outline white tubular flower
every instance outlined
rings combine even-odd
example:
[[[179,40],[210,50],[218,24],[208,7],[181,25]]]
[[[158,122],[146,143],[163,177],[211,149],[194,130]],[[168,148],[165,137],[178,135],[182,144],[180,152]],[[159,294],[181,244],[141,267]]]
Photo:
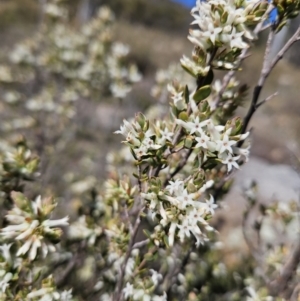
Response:
[[[39,298],[37,299],[40,300],[47,300],[51,301],[55,300],[59,300],[60,296],[58,292],[53,291],[53,288],[42,288],[42,289],[35,291],[32,292],[27,295],[27,298],[30,299],[34,299]],[[41,298],[38,297],[43,297]]]
[[[79,217],[78,220],[71,224],[68,229],[68,235],[69,239],[74,240],[80,240],[87,239],[88,245],[94,245],[96,241],[97,238],[103,233],[102,228],[99,227],[95,225],[94,227],[89,227],[89,226],[86,221],[86,216],[82,215],[84,216]]]
[[[232,169],[234,166],[237,169],[239,169],[239,166],[237,161],[239,160],[240,156],[234,156],[234,157],[230,154],[223,153],[219,155],[222,163],[227,165],[227,169],[229,173]]]
[[[195,138],[198,143],[195,146],[195,148],[202,148],[207,149],[209,148],[208,143],[210,141],[210,137],[208,136],[203,132],[201,134],[200,132],[200,137],[197,137]]]
[[[137,66],[135,65],[131,65],[129,69],[129,73],[128,74],[130,82],[134,83],[138,82],[142,79],[142,75],[141,74],[138,70]]]
[[[187,206],[195,204],[194,203],[194,198],[193,200],[194,194],[189,194],[187,190],[188,189],[184,189],[181,194],[180,194],[176,197],[177,201],[177,207],[182,210],[186,209]]]
[[[45,228],[47,232],[47,228],[50,228],[64,226],[68,226],[69,224],[68,219],[69,221],[69,216],[68,218],[67,216],[63,218],[58,220],[47,220],[43,221],[42,225],[45,227]]]
[[[215,210],[218,206],[219,205],[215,204],[214,199],[212,195],[210,195],[210,199],[208,200],[206,200],[207,208],[206,207],[207,213],[211,213],[209,214],[214,215],[215,211]]]
[[[207,75],[208,72],[210,68],[211,67],[207,66],[203,67],[196,63],[186,56],[184,55],[180,60],[180,62],[183,68],[187,69],[189,72],[195,76],[199,74],[200,74],[203,76]],[[191,35],[193,33],[194,36],[197,36],[198,34],[202,35],[202,33],[198,30],[190,30]],[[191,38],[188,38],[192,41],[195,39]],[[202,46],[207,46],[205,45],[204,45]]]
[[[52,241],[57,241],[61,234],[61,229],[56,227],[68,226],[68,217],[57,220],[48,220],[56,204],[52,198],[43,199],[43,201],[39,195],[35,201],[31,201],[26,198],[21,193],[13,192],[12,197],[15,203],[13,208],[7,214],[6,219],[13,225],[9,225],[1,230],[1,234],[3,238],[9,240],[14,239],[17,241],[23,242],[23,244],[17,252],[17,256],[25,256],[28,252],[28,258],[32,261],[35,259],[40,248],[44,257],[48,254],[49,251],[53,252],[55,249],[51,242]]]
[[[6,272],[2,270],[1,272],[4,272],[2,277],[1,273],[0,276],[0,288],[3,294],[4,292],[5,294],[6,289],[9,287],[9,283],[12,278],[13,278],[13,274],[9,272],[8,273],[4,273]]]
[[[135,135],[137,135],[137,133],[134,128],[132,124],[126,120],[124,119],[123,121],[124,125],[122,126],[121,124],[120,130],[113,132],[116,134],[121,134],[126,137],[131,133]]]
[[[174,181],[169,181],[169,185],[165,188],[171,193],[169,194],[177,194],[182,192],[184,188],[184,182],[181,180],[177,179]]]
[[[233,153],[232,146],[236,144],[237,142],[233,140],[230,140],[228,135],[226,134],[228,133],[224,133],[222,139],[216,141],[217,145],[216,149],[218,150],[220,154],[221,154],[226,151],[227,151],[232,154]]]
[[[206,32],[203,32],[203,37],[209,38],[213,45],[216,41],[220,32],[222,31],[222,28],[215,28],[213,24],[212,23],[208,23],[207,30]]]
[[[163,279],[163,276],[159,273],[156,271],[152,269],[149,270],[152,275],[151,276],[152,281],[155,286],[157,286],[159,282]]]
[[[241,49],[249,47],[249,45],[242,40],[242,36],[244,35],[244,32],[237,33],[235,28],[234,27],[231,33],[228,38],[228,41],[231,48],[239,48]]]
[[[125,300],[126,299],[130,298],[133,294],[134,291],[133,286],[133,285],[127,282],[125,288],[123,290]]]
[[[41,241],[42,237],[40,237],[32,236],[31,238],[27,239],[25,243],[18,251],[16,255],[19,256],[25,255],[30,249],[29,255],[29,258],[31,261],[34,260],[37,254],[37,250],[42,246]]]
[[[113,96],[117,98],[125,98],[127,94],[131,91],[131,86],[127,85],[123,83],[119,83],[115,82],[117,83],[112,83],[110,86],[110,90]]]
[[[245,162],[248,162],[250,153],[250,146],[249,146],[245,148],[239,148],[234,146],[232,149],[233,149],[233,153],[239,155],[241,155],[243,158],[244,156]]]
[[[72,295],[71,290],[67,291],[62,291],[64,292],[60,293],[56,291],[50,291],[53,289],[49,288],[43,288],[39,290],[32,292],[27,295],[27,298],[30,300],[45,301],[57,301],[55,300],[64,301],[71,301],[72,299]]]
[[[202,128],[207,125],[210,121],[211,120],[207,120],[200,122],[198,115],[193,121],[185,122],[179,119],[176,119],[176,123],[179,125],[183,127],[191,134],[197,133],[200,134],[203,132]]]
[[[158,143],[162,145],[165,144],[166,141],[170,141],[171,143],[172,139],[173,135],[174,137],[174,133],[170,131],[169,130],[166,126],[164,129],[160,129],[159,131],[161,136],[160,138],[159,136]]]
[[[130,50],[129,46],[128,46],[124,44],[119,42],[115,42],[112,47],[112,54],[117,57],[124,57],[128,55]]]
[[[178,92],[180,93],[175,92],[172,97],[172,99],[176,108],[179,110],[182,110],[186,108],[186,104],[184,99],[183,92]]]
[[[52,17],[57,18],[66,18],[67,16],[67,12],[62,8],[57,5],[58,4],[53,3],[50,3],[46,4],[45,10],[44,10],[46,14]]]
[[[60,301],[71,301],[73,297],[72,294],[72,289],[68,290],[69,291],[65,290],[64,291],[60,293]]]
[[[12,264],[12,259],[10,251],[10,247],[12,246],[12,242],[11,244],[4,244],[0,246],[0,250],[5,261],[7,263],[10,265]]]
[[[147,293],[144,289],[136,289],[134,292],[133,296],[133,300],[138,301],[151,301],[151,296],[148,294]]]

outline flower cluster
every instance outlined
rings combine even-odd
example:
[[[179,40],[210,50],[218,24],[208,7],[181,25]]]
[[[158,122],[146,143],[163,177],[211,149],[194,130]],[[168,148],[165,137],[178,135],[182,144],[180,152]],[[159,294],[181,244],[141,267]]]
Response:
[[[240,141],[244,140],[248,135],[249,133],[238,135],[231,134],[233,129],[231,127],[226,130],[224,126],[215,125],[211,119],[200,121],[200,118],[197,116],[196,118],[186,122],[177,118],[176,123],[180,125],[195,139],[195,144],[194,148],[203,153],[203,164],[208,160],[208,155],[213,156],[211,155],[215,153],[217,157],[222,163],[227,165],[228,172],[232,171],[232,167],[239,169],[238,161],[241,155],[248,161],[249,150],[236,147],[236,144]]]
[[[150,269],[151,275],[152,273],[151,277],[143,278],[143,282],[136,284],[136,286],[127,282],[126,285],[123,290],[125,300],[134,300],[151,301],[149,300],[156,301],[167,301],[167,297],[166,293],[160,296],[161,295],[156,295],[152,293],[159,281],[161,281],[163,276],[156,271],[152,269]],[[147,289],[147,286],[151,286],[149,287]]]
[[[39,301],[57,301],[55,300],[62,301],[72,301],[73,299],[72,294],[72,290],[67,290],[60,292],[55,288],[55,286],[52,275],[47,278],[45,280],[44,278],[41,288],[36,290],[32,290],[31,292],[27,294],[26,299],[26,300]]]
[[[10,199],[10,191],[19,191],[22,189],[24,181],[31,181],[36,179],[39,175],[38,171],[39,159],[36,155],[31,152],[23,138],[19,139],[12,144],[2,141],[0,141],[0,190],[1,206],[4,201]]]
[[[134,155],[138,160],[142,160],[143,157],[151,156],[155,156],[156,151],[162,148],[162,144],[159,143],[159,137],[156,136],[154,131],[149,127],[149,123],[142,114],[136,116],[136,120],[131,123],[125,120],[124,119],[124,124],[119,130],[114,133],[118,134],[122,134],[126,139],[126,143],[133,149]],[[167,128],[166,127],[164,131],[160,130],[161,139],[160,140],[169,141],[171,140],[173,133],[169,132]]]
[[[57,243],[62,233],[59,227],[68,225],[68,217],[57,220],[50,220],[49,217],[56,205],[56,204],[52,198],[43,199],[39,196],[35,201],[31,201],[25,197],[22,193],[12,192],[11,197],[15,204],[6,216],[6,220],[11,224],[1,229],[1,235],[5,241],[18,241],[23,245],[18,249],[17,256],[27,256],[30,261],[34,261],[40,249],[44,258],[49,252],[53,252],[55,249],[53,243]]]
[[[203,195],[206,189],[213,185],[212,181],[204,184],[198,191],[196,187],[192,182],[186,185],[183,181],[177,179],[176,181],[171,181],[166,187],[164,191],[160,191],[157,195],[153,192],[149,192],[143,195],[149,204],[150,214],[152,214],[152,218],[157,217],[161,226],[165,227],[169,227],[168,234],[168,244],[173,247],[175,239],[175,234],[178,230],[178,237],[182,243],[186,237],[189,239],[192,233],[196,240],[196,245],[198,246],[208,240],[205,234],[202,232],[201,227],[209,231],[213,230],[209,225],[207,221],[208,217],[214,214],[214,210],[217,206],[214,202],[212,195],[209,200],[204,200]]]
[[[151,95],[157,99],[158,99],[160,103],[167,103],[169,96],[168,89],[168,85],[171,83],[179,85],[183,82],[186,83],[191,90],[195,90],[196,86],[194,79],[187,73],[181,68],[180,64],[173,63],[168,66],[168,69],[162,69],[157,71],[155,77],[155,84],[151,90]]]
[[[247,25],[261,20],[261,10],[266,8],[266,3],[257,3],[257,1],[232,1],[228,2],[223,0],[217,1],[211,1],[207,2],[198,0],[195,7],[192,10],[192,15],[195,19],[192,24],[196,24],[200,29],[191,30],[188,39],[193,43],[205,51],[214,47],[225,47],[228,49],[242,49],[250,46],[244,41],[245,38],[251,40],[253,39],[253,35],[247,27]]]

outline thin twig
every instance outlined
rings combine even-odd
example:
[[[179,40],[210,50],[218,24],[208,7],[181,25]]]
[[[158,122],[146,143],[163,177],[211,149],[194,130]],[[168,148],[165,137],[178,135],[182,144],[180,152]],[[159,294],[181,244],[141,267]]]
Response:
[[[252,239],[248,237],[247,231],[247,223],[250,212],[250,211],[249,207],[244,214],[242,225],[242,230],[244,239],[249,249],[252,256],[256,259],[257,249],[253,243]]]
[[[137,168],[138,168],[138,184],[139,192],[141,193],[142,192],[142,188],[141,175],[141,167],[139,164]]]
[[[193,243],[188,250],[184,256],[180,264],[171,275],[171,277],[172,277],[168,286],[167,293],[167,297],[170,298],[170,297],[172,286],[177,280],[177,276],[181,273],[185,274],[184,273],[184,271],[186,266],[189,262],[190,257],[191,253],[195,250],[195,244]]]
[[[140,216],[144,209],[144,207],[142,207],[139,211],[133,228],[133,232],[130,236],[130,239],[123,263],[122,264],[120,270],[119,278],[116,287],[115,293],[113,297],[113,301],[120,301],[122,297],[122,291],[125,273],[126,267],[132,251],[133,250],[134,242],[138,232],[141,220]]]
[[[138,274],[140,270],[144,267],[147,262],[147,258],[146,260],[145,255],[143,259],[141,262],[138,267],[137,267],[135,272],[132,277],[133,278],[135,278]],[[150,249],[148,253],[153,254],[159,249],[157,248],[159,247],[155,246],[151,249]]]
[[[300,292],[300,284],[299,284],[297,285],[296,285],[293,291],[291,296],[290,301],[297,301],[299,300]]]
[[[67,279],[75,268],[80,264],[81,254],[82,256],[82,251],[85,250],[87,242],[88,241],[84,241],[79,244],[77,252],[75,253],[64,270],[63,270],[61,275],[60,276],[56,281],[57,288],[58,287],[62,287],[65,283]]]
[[[132,223],[131,223],[128,211],[128,208],[126,204],[125,203],[124,210],[125,216],[129,229],[130,235],[134,234],[133,233],[133,230]]]
[[[262,105],[270,100],[274,97],[278,95],[278,92],[276,92],[267,97],[262,101],[256,105],[256,109],[260,107]]]
[[[169,174],[165,181],[164,186],[166,186],[169,181],[170,180],[179,172],[182,170],[182,169],[186,164],[193,151],[193,149],[189,149],[189,150],[186,154],[183,159],[177,166],[173,172]]]
[[[256,261],[259,265],[260,268],[259,273],[265,282],[265,283],[269,283],[269,280],[266,275],[265,270],[265,263],[263,257],[262,250],[259,248],[260,244],[260,234],[259,230],[257,230],[258,240],[258,244],[259,245],[255,246],[252,239],[248,235],[246,229],[247,231],[247,223],[250,212],[251,212],[249,207],[245,212],[242,224],[242,230],[245,241],[249,249],[250,253],[250,254]]]
[[[251,119],[257,108],[257,103],[262,89],[264,85],[266,80],[274,68],[284,55],[297,40],[300,35],[300,26],[294,34],[278,53],[274,59],[269,64],[268,58],[272,42],[274,38],[275,34],[274,29],[270,31],[270,32],[265,53],[263,66],[260,77],[256,86],[253,93],[252,101],[247,114],[244,119],[242,133],[246,132],[248,125]],[[243,143],[241,140],[238,144],[239,148]]]
[[[132,249],[137,249],[141,248],[146,245],[150,242],[150,239],[145,239],[145,240],[135,243],[132,247]]]
[[[283,57],[285,53],[289,50],[294,43],[300,40],[300,25],[294,34],[283,47],[272,61],[272,62],[267,73],[267,77],[273,69],[277,64]]]
[[[56,280],[56,284],[58,288],[63,286],[68,277],[72,272],[76,266],[77,264],[78,258],[78,254],[76,254],[63,271],[59,278]]]
[[[293,276],[299,263],[300,259],[300,241],[299,241],[296,246],[291,256],[287,262],[284,266],[280,275],[273,281],[269,284],[269,288],[271,296],[279,296],[287,287],[290,280]]]

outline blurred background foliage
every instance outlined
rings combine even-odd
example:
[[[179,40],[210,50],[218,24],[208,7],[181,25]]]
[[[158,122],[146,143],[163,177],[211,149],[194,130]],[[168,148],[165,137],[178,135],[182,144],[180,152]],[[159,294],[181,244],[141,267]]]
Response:
[[[125,1],[119,0],[94,0],[89,3],[91,16],[92,16],[100,5],[108,5],[113,10],[117,17],[134,23],[141,23],[147,26],[172,31],[179,31],[186,32],[190,19],[188,9],[179,4],[171,2],[170,0],[154,0],[150,1],[142,0],[129,0]],[[0,23],[0,27],[2,30],[8,27],[13,26],[33,24],[37,23],[39,7],[38,7],[39,1],[31,0],[1,0],[0,5],[0,14],[1,18]],[[78,8],[86,1],[73,0],[68,2],[73,16],[78,15]],[[172,16],[171,18],[166,16]]]

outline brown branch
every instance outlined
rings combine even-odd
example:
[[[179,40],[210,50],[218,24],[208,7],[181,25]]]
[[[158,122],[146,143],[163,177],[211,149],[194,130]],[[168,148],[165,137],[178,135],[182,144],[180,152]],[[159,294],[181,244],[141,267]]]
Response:
[[[256,108],[258,108],[262,105],[270,100],[274,97],[278,95],[278,92],[276,92],[272,94],[267,97],[256,105]]]
[[[171,296],[171,292],[172,286],[177,280],[177,276],[181,273],[185,274],[184,273],[185,268],[189,262],[191,253],[195,250],[195,244],[193,241],[193,243],[188,250],[184,256],[181,263],[170,276],[171,279],[167,290],[166,289],[167,297],[170,298]]]
[[[56,280],[56,284],[58,288],[62,287],[65,283],[68,277],[77,265],[78,261],[78,254],[76,254],[63,271],[59,278]]]
[[[257,85],[254,90],[252,100],[247,114],[244,120],[243,124],[242,133],[245,133],[252,117],[255,112],[260,105],[261,104],[257,104],[261,91],[264,85],[266,80],[278,62],[282,59],[284,55],[290,48],[298,39],[300,35],[300,26],[294,34],[284,46],[278,53],[271,63],[268,62],[268,57],[272,41],[273,41],[275,34],[274,29],[270,32],[266,49],[265,54],[263,66],[259,80]],[[238,144],[239,148],[243,143],[241,140]]]
[[[150,239],[145,239],[145,240],[135,243],[132,247],[132,249],[136,249],[141,248],[146,245],[150,242]]]
[[[300,292],[300,284],[298,284],[294,289],[291,296],[290,301],[297,301],[299,300]]]
[[[135,272],[132,277],[134,279],[138,274],[140,270],[144,267],[147,262],[147,258],[146,260],[145,256],[137,268]],[[155,246],[151,249],[150,249],[148,253],[152,254],[156,254],[154,253],[159,249],[157,248],[159,247]]]
[[[177,166],[173,172],[169,174],[164,183],[164,188],[170,180],[179,172],[182,170],[182,169],[186,164],[189,158],[193,151],[193,149],[189,149],[189,150],[186,154],[183,159]]]
[[[144,207],[142,207],[139,211],[134,225],[132,234],[130,235],[130,239],[123,263],[122,264],[120,270],[119,278],[117,283],[115,292],[113,297],[113,301],[118,301],[122,300],[122,291],[125,274],[126,266],[131,255],[136,237],[138,232],[141,220],[140,216],[144,209]]]
[[[278,296],[282,293],[284,292],[287,287],[289,282],[292,278],[299,264],[300,260],[300,240],[297,245],[296,245],[292,254],[289,259],[284,266],[280,275],[274,280],[269,284],[269,290],[271,295],[274,296]]]

